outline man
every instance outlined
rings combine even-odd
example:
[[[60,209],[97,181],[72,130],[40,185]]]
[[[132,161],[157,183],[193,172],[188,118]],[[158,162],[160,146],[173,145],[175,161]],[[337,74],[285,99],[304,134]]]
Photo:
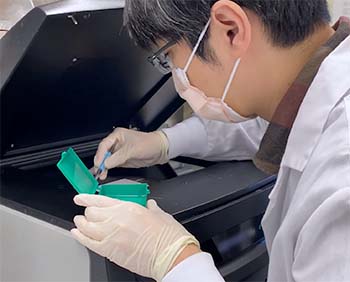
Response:
[[[270,202],[262,223],[270,258],[268,281],[350,281],[350,61],[350,20],[341,18],[332,29],[326,0],[192,0],[127,0],[125,10],[125,24],[132,38],[143,48],[158,51],[149,60],[164,72],[172,71],[177,91],[192,107],[196,115],[173,128],[151,133],[143,133],[119,128],[101,143],[95,158],[95,165],[99,166],[106,151],[116,144],[114,154],[105,162],[108,169],[118,166],[137,167],[163,163],[176,156],[183,155],[212,160],[225,159],[253,159],[256,166],[269,173],[278,173],[277,182],[270,196]],[[74,219],[77,228],[71,231],[82,244],[119,265],[145,276],[161,281],[223,281],[209,254],[201,252],[197,240],[170,216],[157,207],[155,201],[149,201],[147,208],[99,196],[81,195],[75,198],[76,204],[87,207],[85,214]],[[101,177],[106,178],[107,170]]]

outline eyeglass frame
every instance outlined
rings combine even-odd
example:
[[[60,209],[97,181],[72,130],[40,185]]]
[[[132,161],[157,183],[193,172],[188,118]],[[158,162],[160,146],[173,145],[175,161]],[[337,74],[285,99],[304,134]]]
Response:
[[[165,51],[171,47],[176,44],[176,41],[171,41],[167,43],[162,47],[158,50],[152,55],[147,58],[148,62],[153,66],[158,69],[161,73],[166,74],[170,73],[171,72],[171,68],[172,66],[171,61],[167,60],[165,56],[164,51]],[[163,64],[168,64],[167,68],[163,66]],[[161,58],[162,55],[165,58]],[[162,60],[164,60],[164,63],[162,63]]]

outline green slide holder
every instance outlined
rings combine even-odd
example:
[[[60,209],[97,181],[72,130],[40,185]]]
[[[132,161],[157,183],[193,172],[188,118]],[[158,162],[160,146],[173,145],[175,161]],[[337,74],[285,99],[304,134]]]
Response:
[[[146,206],[148,196],[150,192],[146,183],[117,184],[108,184],[100,185],[73,149],[69,148],[67,151],[63,152],[60,160],[57,164],[57,166],[73,187],[79,194],[96,194],[98,191],[100,195],[102,195],[117,199],[136,203],[141,205]]]

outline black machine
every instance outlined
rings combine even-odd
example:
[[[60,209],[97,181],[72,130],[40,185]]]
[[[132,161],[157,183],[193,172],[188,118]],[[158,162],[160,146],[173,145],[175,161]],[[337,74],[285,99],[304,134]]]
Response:
[[[10,31],[0,41],[1,149],[1,205],[65,230],[70,230],[74,216],[83,212],[71,202],[75,192],[55,166],[62,151],[72,146],[88,165],[92,165],[92,159],[99,143],[114,127],[136,128],[143,131],[152,131],[160,127],[183,103],[176,93],[169,75],[163,76],[146,61],[148,55],[134,45],[123,28],[123,1],[99,0],[76,1],[72,0],[35,8],[28,14]],[[268,259],[260,223],[268,202],[268,197],[275,180],[256,169],[251,162],[206,163],[199,160],[182,159],[178,161],[194,163],[204,168],[198,171],[178,176],[169,164],[142,169],[113,169],[107,181],[123,178],[142,179],[150,184],[151,195],[163,209],[172,214],[202,243],[202,249],[211,253],[218,268],[227,281],[265,281]],[[144,281],[145,279],[118,267],[90,252],[90,281]]]

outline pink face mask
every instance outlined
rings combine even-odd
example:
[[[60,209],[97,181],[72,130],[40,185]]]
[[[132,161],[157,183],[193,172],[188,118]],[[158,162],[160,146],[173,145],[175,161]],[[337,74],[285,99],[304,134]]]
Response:
[[[250,118],[243,117],[227,105],[224,101],[228,93],[230,86],[240,64],[240,59],[237,60],[234,66],[228,82],[225,88],[223,95],[221,99],[217,98],[208,97],[200,90],[191,85],[186,74],[203,38],[208,29],[210,24],[210,19],[201,34],[194,48],[184,69],[178,68],[173,68],[172,73],[176,90],[183,99],[187,101],[190,106],[197,115],[208,120],[215,120],[225,122],[237,123],[249,120]]]

